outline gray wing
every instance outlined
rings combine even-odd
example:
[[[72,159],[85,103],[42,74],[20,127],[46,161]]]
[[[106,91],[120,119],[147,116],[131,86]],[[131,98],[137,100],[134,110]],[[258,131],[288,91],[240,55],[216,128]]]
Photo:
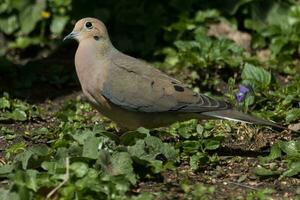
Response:
[[[121,53],[118,53],[112,57],[111,63],[109,67],[109,71],[107,79],[104,82],[101,93],[104,97],[112,103],[123,108],[131,111],[150,112],[170,112],[174,111],[185,112],[202,112],[228,109],[231,107],[228,103],[208,97],[202,94],[196,93],[177,80],[170,77],[158,70],[142,61],[139,60]]]

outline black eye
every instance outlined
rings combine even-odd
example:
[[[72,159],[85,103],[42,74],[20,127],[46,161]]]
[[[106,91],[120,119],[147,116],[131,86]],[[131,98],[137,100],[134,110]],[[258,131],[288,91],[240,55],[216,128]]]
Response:
[[[85,25],[86,28],[91,29],[92,29],[93,26],[91,22],[86,22]]]

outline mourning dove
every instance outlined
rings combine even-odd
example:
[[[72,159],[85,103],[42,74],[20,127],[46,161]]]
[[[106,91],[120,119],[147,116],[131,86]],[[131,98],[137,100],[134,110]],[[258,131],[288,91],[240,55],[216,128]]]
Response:
[[[269,121],[253,117],[233,109],[229,103],[209,97],[203,94],[195,92],[179,81],[167,75],[150,65],[142,61],[124,54],[116,49],[111,42],[106,27],[100,20],[93,18],[84,18],[77,22],[72,32],[63,39],[76,39],[79,43],[75,58],[75,62],[76,70],[83,92],[91,103],[105,116],[116,122],[119,126],[131,130],[139,127],[152,128],[165,126],[178,121],[182,121],[195,118],[198,119],[226,119],[282,128],[284,128]]]

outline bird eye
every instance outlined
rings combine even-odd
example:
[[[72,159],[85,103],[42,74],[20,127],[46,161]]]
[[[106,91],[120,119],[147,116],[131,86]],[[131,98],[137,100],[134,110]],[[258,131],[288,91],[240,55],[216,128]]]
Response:
[[[86,22],[85,25],[86,28],[91,29],[93,28],[93,26],[91,22]]]

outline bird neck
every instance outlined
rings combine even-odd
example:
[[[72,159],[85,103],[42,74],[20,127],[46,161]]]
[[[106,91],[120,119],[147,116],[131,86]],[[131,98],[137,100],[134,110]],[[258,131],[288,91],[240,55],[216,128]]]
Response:
[[[94,86],[95,80],[98,80],[101,74],[105,72],[104,68],[107,66],[111,58],[114,53],[115,49],[112,45],[108,43],[102,44],[98,43],[98,46],[94,41],[90,41],[86,40],[79,43],[78,49],[77,49],[75,57],[75,65],[77,74],[83,90],[86,91],[90,91],[99,87]]]
[[[110,56],[114,51],[115,49],[113,45],[112,45],[110,41],[105,41],[105,42],[97,44],[96,45],[95,47],[96,51],[95,51],[97,55],[97,57],[101,58],[102,57],[106,58]]]

